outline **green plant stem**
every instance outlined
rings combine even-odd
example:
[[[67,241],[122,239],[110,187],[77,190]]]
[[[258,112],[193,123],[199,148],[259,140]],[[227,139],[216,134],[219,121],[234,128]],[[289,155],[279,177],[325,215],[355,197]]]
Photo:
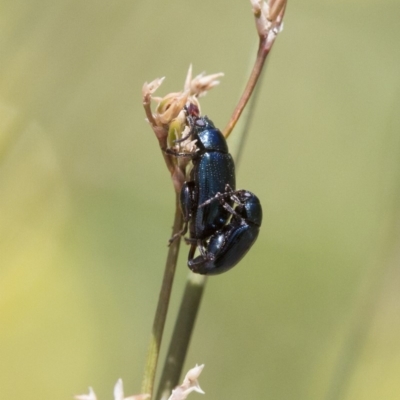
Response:
[[[154,319],[151,338],[148,350],[146,364],[142,384],[142,388],[141,392],[148,394],[152,397],[155,377],[162,339],[169,303],[176,267],[180,244],[180,240],[174,240],[169,248],[164,274],[157,307]],[[182,214],[179,205],[179,195],[176,193],[176,205],[173,229],[173,235],[177,233],[181,230],[183,223]]]
[[[166,400],[170,396],[172,389],[178,385],[189,344],[205,286],[207,280],[206,276],[201,275],[190,272],[188,276],[184,293],[181,302],[180,307],[165,362],[156,397],[156,399]]]

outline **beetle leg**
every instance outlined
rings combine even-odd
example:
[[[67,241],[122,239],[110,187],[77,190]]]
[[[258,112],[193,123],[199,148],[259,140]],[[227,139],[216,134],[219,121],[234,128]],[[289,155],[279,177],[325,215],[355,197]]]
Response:
[[[194,158],[197,154],[197,152],[190,152],[192,153],[184,152],[178,152],[168,148],[166,149],[162,149],[166,154],[175,156],[176,157],[185,157]]]
[[[225,189],[225,194],[234,202],[238,204],[243,204],[243,202],[241,201],[237,195],[245,191],[243,190],[233,190],[229,184],[226,184]]]
[[[217,192],[213,197],[199,205],[198,208],[202,208],[216,200],[217,200],[222,204],[226,203],[225,202],[225,198],[230,196],[228,194],[224,193]]]
[[[174,140],[173,143],[180,143],[188,139],[189,139],[189,137],[193,135],[193,129],[191,129],[188,134],[184,136],[179,139]]]
[[[236,203],[241,205],[245,204],[246,200],[247,199],[241,200],[240,197],[241,195],[243,199],[243,197],[246,193],[250,193],[248,191],[241,189],[242,190],[238,190],[232,191],[231,195],[231,199]]]
[[[195,243],[192,243],[189,252],[188,256],[188,260],[192,260],[194,258],[195,250],[196,252],[196,247],[197,247]]]
[[[173,143],[178,143],[182,142],[186,140],[191,136],[193,135],[194,131],[194,127],[195,123],[194,122],[193,117],[189,116],[187,116],[187,120],[188,124],[190,127],[189,133],[183,137],[179,139],[174,140]]]
[[[235,196],[235,193],[240,192],[242,191],[238,190],[240,191],[234,191],[229,184],[226,184],[224,193],[218,192],[211,198],[200,205],[199,204],[199,208],[202,208],[215,200],[219,200],[220,201],[222,205],[226,203],[226,198],[231,198],[236,202],[240,204],[241,204],[240,200]],[[234,212],[229,211],[232,213]]]
[[[199,239],[191,238],[186,238],[185,236],[184,240],[186,244],[190,245],[197,244],[197,240]]]
[[[199,205],[199,208],[202,208],[215,200],[218,200],[225,209],[231,214],[236,216],[237,217],[241,218],[241,216],[227,203],[226,198],[227,197],[231,198],[231,199],[239,204],[242,204],[238,198],[234,195],[229,194],[225,193],[220,193],[218,192],[215,196]]]
[[[168,241],[168,246],[169,246],[177,239],[185,235],[188,229],[188,222],[185,222],[183,228],[178,232],[173,235]]]
[[[228,203],[224,202],[223,201],[222,205],[229,213],[241,219],[244,219],[235,211],[236,210],[232,208]]]
[[[197,273],[201,270],[203,265],[207,263],[212,262],[215,260],[215,255],[209,252],[207,252],[206,248],[207,244],[206,241],[202,240],[198,240],[197,243],[197,247],[201,255],[195,258],[194,259],[195,249],[196,251],[196,246],[192,247],[190,253],[189,251],[188,264],[189,268],[194,272]]]
[[[207,257],[207,254],[205,249],[204,242],[203,240],[198,240],[197,242],[197,246],[202,257],[205,258]]]
[[[235,192],[228,183],[227,185],[226,183],[225,189],[225,193],[228,195],[230,195],[230,194]]]

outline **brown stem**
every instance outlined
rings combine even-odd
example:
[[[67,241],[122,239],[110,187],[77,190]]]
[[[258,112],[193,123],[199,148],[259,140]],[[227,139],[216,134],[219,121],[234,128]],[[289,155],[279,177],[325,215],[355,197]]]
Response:
[[[171,156],[167,154],[163,151],[167,146],[167,139],[168,131],[163,127],[158,126],[154,117],[151,110],[151,97],[148,92],[143,99],[143,105],[147,119],[153,130],[159,142],[159,146],[162,152],[163,157],[167,167],[173,178],[176,174],[178,169]],[[176,188],[175,182],[174,184],[175,188]]]
[[[263,68],[266,59],[275,41],[277,32],[273,30],[278,28],[282,21],[285,11],[287,0],[270,0],[270,12],[268,18],[270,21],[274,21],[275,28],[271,28],[265,33],[259,33],[260,37],[259,46],[255,63],[245,89],[234,111],[228,124],[224,130],[223,133],[226,138],[230,135],[241,115],[253,92]],[[275,36],[270,36],[271,33]]]
[[[245,89],[235,109],[228,124],[224,130],[224,136],[228,137],[234,128],[252,94],[262,70],[267,56],[271,48],[271,44],[267,44],[267,38],[260,38],[259,46],[255,63]]]

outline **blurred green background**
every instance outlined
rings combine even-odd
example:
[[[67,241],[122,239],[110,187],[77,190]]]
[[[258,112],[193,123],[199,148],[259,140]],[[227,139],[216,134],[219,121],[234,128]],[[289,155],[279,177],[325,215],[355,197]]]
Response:
[[[203,0],[151,1],[4,0],[0,6],[0,393],[1,399],[69,399],[93,386],[100,400],[112,398],[112,387],[120,376],[124,381],[126,394],[138,393],[173,220],[174,200],[172,186],[152,132],[145,121],[141,103],[141,84],[161,76],[168,77],[157,93],[163,95],[182,88],[188,65],[193,62],[194,72],[225,72],[222,83],[202,101],[202,111],[224,128],[240,94],[252,62],[257,41],[249,1]],[[283,31],[274,46],[237,177],[238,187],[254,191],[261,198],[265,215],[260,237],[249,255],[232,272],[209,279],[185,369],[197,363],[206,363],[200,382],[208,399],[400,399],[400,240],[399,229],[400,147],[400,48],[399,1],[309,1],[289,2]],[[177,271],[164,345],[168,342],[187,273],[184,246]]]

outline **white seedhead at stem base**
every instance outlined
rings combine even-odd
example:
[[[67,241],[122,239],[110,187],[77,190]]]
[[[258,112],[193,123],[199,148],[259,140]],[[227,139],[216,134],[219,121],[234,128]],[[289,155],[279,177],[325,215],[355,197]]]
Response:
[[[74,396],[74,399],[79,400],[97,400],[95,393],[91,387],[89,387],[89,394],[85,395],[78,395]]]
[[[205,393],[200,387],[198,379],[204,367],[204,364],[200,365],[197,365],[193,368],[189,370],[184,379],[182,385],[178,386],[173,390],[171,395],[168,400],[185,400],[189,394],[193,392],[197,392],[203,394]]]
[[[193,392],[204,393],[199,384],[198,379],[204,367],[204,363],[203,365],[197,365],[193,368],[188,371],[181,385],[177,387],[173,390],[171,395],[168,400],[185,400],[189,394]],[[122,379],[119,379],[116,384],[114,388],[114,400],[145,400],[150,398],[150,394],[142,394],[124,397],[123,384]],[[78,395],[74,396],[74,400],[97,400],[97,397],[93,389],[89,386],[89,393],[87,394]]]
[[[132,395],[134,396],[124,397],[124,396],[122,379],[119,379],[114,387],[114,400],[145,400],[151,397],[147,394]],[[91,387],[89,387],[89,394],[85,395],[80,395],[74,396],[74,399],[79,400],[97,400],[97,397],[95,393]]]

